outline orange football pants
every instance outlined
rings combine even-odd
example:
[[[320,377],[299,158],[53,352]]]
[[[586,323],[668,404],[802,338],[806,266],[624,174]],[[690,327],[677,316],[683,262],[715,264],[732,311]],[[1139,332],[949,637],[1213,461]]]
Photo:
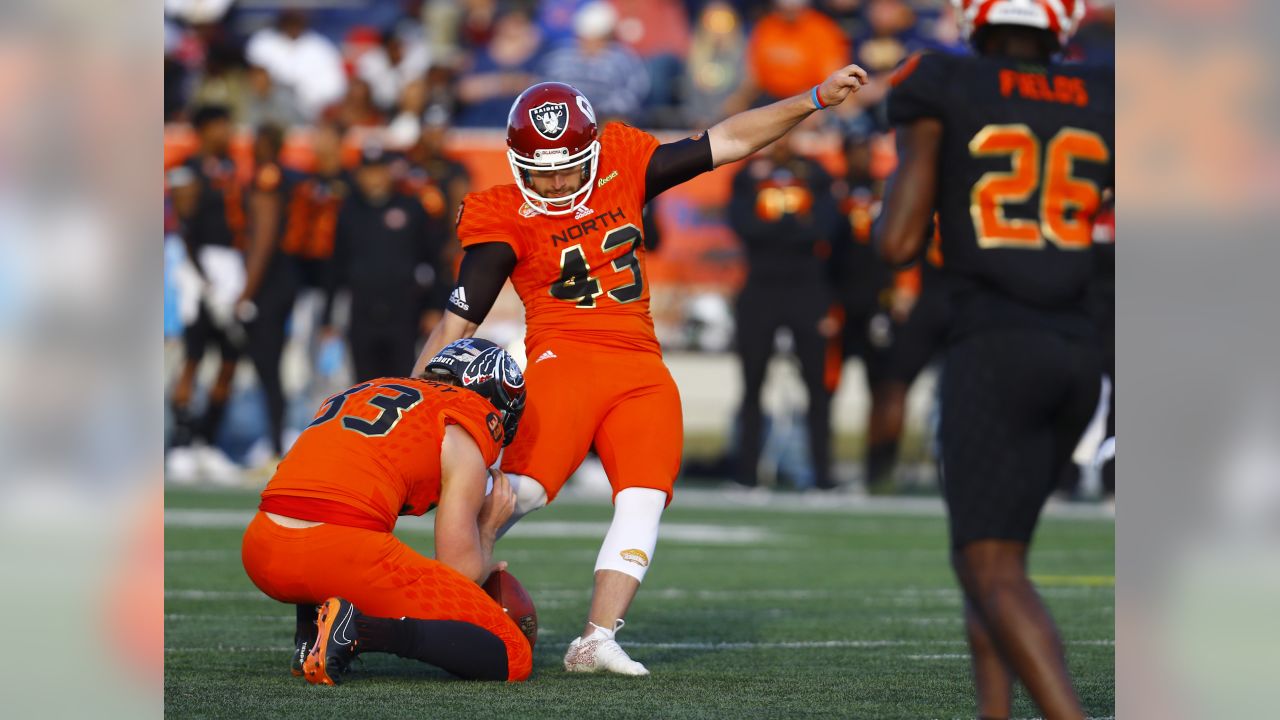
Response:
[[[622,489],[637,487],[665,491],[669,504],[680,465],[683,439],[682,408],[677,387],[659,353],[617,349],[553,338],[529,348],[526,373],[526,406],[514,441],[503,453],[502,470],[532,477],[543,485],[551,502],[594,444],[616,495]]]
[[[242,562],[249,577],[265,594],[281,602],[295,604],[317,604],[334,595],[350,600],[361,613],[375,617],[462,621],[481,627],[501,639],[507,650],[509,681],[526,680],[532,671],[531,646],[514,621],[477,584],[446,565],[418,553],[389,533],[329,524],[302,529],[282,527],[259,511],[246,530],[242,546]]]

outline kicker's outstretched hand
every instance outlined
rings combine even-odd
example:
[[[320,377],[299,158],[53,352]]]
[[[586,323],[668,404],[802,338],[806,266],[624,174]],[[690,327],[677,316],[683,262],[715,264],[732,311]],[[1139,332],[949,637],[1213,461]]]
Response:
[[[842,103],[845,99],[865,86],[868,82],[868,76],[865,70],[856,64],[850,64],[834,72],[819,85],[818,92],[823,106],[833,106]]]

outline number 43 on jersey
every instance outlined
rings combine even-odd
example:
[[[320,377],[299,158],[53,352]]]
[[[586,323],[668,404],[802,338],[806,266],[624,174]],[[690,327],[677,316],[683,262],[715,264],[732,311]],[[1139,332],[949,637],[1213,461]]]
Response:
[[[564,301],[573,302],[578,308],[593,308],[597,306],[597,299],[602,293],[600,279],[590,274],[590,269],[582,243],[564,249],[561,254],[559,279],[550,286],[551,296]],[[621,304],[635,301],[643,295],[643,277],[636,251],[642,237],[640,229],[630,223],[610,230],[602,239],[600,249],[602,253],[608,254],[620,247],[626,247],[627,251],[612,260],[611,266],[614,273],[631,273],[629,282],[605,293],[608,297]]]

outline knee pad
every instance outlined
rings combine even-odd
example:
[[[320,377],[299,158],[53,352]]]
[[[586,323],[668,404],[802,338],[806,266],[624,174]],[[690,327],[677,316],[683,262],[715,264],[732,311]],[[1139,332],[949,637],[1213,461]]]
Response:
[[[664,491],[648,488],[627,488],[617,494],[613,519],[598,556],[595,571],[612,570],[620,572],[642,581],[652,559],[657,540],[660,518],[666,504],[667,495]]]

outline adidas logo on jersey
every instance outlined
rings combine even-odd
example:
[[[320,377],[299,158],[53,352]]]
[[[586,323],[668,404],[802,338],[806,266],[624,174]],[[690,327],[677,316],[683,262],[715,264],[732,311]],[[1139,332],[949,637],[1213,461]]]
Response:
[[[455,288],[449,298],[449,302],[460,309],[466,311],[470,310],[466,299],[464,287],[460,286]]]
[[[535,364],[544,360],[549,359],[555,358],[557,357],[551,350],[547,350],[542,354],[535,360]]]
[[[577,208],[574,215],[574,219],[577,220],[594,213],[593,209],[584,205]]]

